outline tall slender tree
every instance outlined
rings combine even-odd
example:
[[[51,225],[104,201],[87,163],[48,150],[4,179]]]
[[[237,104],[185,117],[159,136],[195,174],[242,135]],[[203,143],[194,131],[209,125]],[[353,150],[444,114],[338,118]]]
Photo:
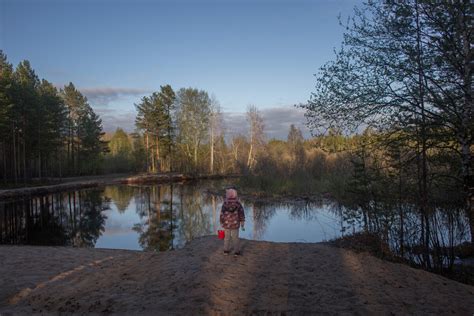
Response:
[[[217,99],[213,95],[210,100],[210,108],[209,131],[209,135],[210,157],[210,173],[213,174],[215,170],[215,151],[217,142],[224,137],[224,127],[223,118],[220,105]]]
[[[186,154],[191,160],[195,169],[198,168],[198,154],[200,146],[207,138],[209,131],[210,105],[210,99],[207,92],[191,88],[183,88],[178,91],[177,100],[177,123],[179,134],[179,138],[180,142],[183,147]]]
[[[15,82],[15,114],[13,120],[15,128],[16,140],[15,149],[17,153],[16,158],[18,162],[17,165],[21,171],[22,177],[24,181],[31,177],[31,173],[30,162],[33,156],[33,139],[36,128],[34,118],[38,111],[38,107],[40,106],[37,91],[39,80],[29,62],[26,60],[19,63],[13,75]]]
[[[0,158],[2,162],[2,166],[1,166],[3,182],[6,183],[9,179],[14,178],[17,182],[17,176],[16,159],[13,159],[13,141],[15,137],[15,124],[13,118],[14,103],[13,94],[14,87],[13,74],[13,69],[12,64],[8,63],[6,55],[0,49],[0,149],[2,153]]]
[[[174,91],[170,85],[160,86],[160,91],[159,95],[160,101],[162,105],[163,110],[160,116],[161,120],[160,125],[160,130],[162,145],[164,149],[164,153],[167,158],[168,162],[168,171],[173,171],[173,154],[175,138],[175,128],[173,120],[174,113],[175,111],[176,95]]]
[[[37,174],[39,178],[46,173],[51,175],[56,173],[53,171],[61,169],[60,161],[61,162],[63,147],[63,141],[67,134],[67,110],[61,97],[57,89],[49,82],[43,79],[38,88],[40,107],[36,116],[37,128],[36,134],[37,140],[37,160],[38,164],[37,169]]]
[[[162,160],[163,156],[168,156],[171,166],[171,160],[173,137],[173,124],[172,120],[173,108],[175,100],[175,94],[170,85],[162,86],[160,92],[155,92],[150,96],[146,96],[142,98],[141,102],[135,105],[137,112],[135,123],[137,128],[143,132],[145,136],[146,142],[145,146],[147,154],[147,161],[152,161],[148,164],[148,169],[153,172],[162,170]]]
[[[250,171],[255,166],[257,154],[263,145],[264,143],[264,126],[263,119],[259,111],[254,105],[250,105],[247,110],[247,119],[249,126],[249,148],[247,162],[247,167]]]

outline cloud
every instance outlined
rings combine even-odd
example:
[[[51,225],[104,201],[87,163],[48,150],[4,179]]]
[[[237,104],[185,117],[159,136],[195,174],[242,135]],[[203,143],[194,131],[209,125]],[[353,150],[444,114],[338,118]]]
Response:
[[[107,105],[112,102],[124,97],[129,96],[140,96],[146,94],[151,93],[151,91],[147,89],[135,88],[129,88],[107,87],[95,87],[93,88],[83,88],[79,89],[81,93],[85,95],[88,99],[90,103],[96,106],[102,106]]]
[[[311,134],[305,124],[306,120],[304,116],[304,110],[290,106],[280,107],[268,108],[260,110],[264,123],[264,131],[267,139],[277,139],[286,140],[291,123],[301,129],[304,137],[309,138]],[[104,130],[108,132],[114,132],[118,126],[128,132],[133,132],[135,128],[135,120],[136,112],[133,110],[119,110],[115,108],[105,107],[95,107],[94,109],[101,117],[103,124]],[[247,136],[248,134],[248,123],[246,117],[246,113],[234,112],[224,112],[223,114],[226,130],[226,140],[230,140],[234,136],[241,134]]]
[[[100,115],[103,124],[103,128],[105,132],[113,132],[119,127],[129,133],[134,131],[135,127],[135,119],[136,113],[133,111],[124,112],[114,111],[108,111],[110,110],[103,111],[96,108],[95,112]]]
[[[305,124],[306,120],[304,116],[305,110],[291,106],[284,107],[278,107],[268,108],[260,110],[264,123],[264,130],[268,140],[273,138],[277,139],[286,140],[291,123],[302,130],[303,136],[307,138],[310,137],[310,132]],[[231,137],[239,134],[248,135],[248,124],[245,113],[229,113],[224,113],[224,118],[227,129],[227,134]]]
[[[309,137],[310,133],[309,129],[305,126],[306,119],[304,116],[305,111],[302,109],[296,108],[292,106],[284,107],[266,109],[262,110],[262,114],[264,121],[265,126],[265,130],[267,134],[270,138],[286,139],[290,128],[290,125],[293,124],[302,131],[304,137]]]

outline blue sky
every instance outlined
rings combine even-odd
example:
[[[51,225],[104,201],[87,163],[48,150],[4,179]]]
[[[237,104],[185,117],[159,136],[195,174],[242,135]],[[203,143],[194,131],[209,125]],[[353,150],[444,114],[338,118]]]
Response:
[[[28,59],[39,76],[61,86],[71,81],[87,96],[94,109],[102,116],[105,129],[110,131],[119,126],[132,131],[135,112],[133,105],[143,96],[159,89],[159,85],[170,84],[173,88],[192,87],[206,90],[218,99],[229,120],[230,133],[237,133],[242,126],[234,121],[244,122],[242,115],[250,103],[262,110],[270,137],[284,138],[291,122],[303,127],[303,115],[291,105],[307,101],[315,83],[314,75],[320,66],[333,57],[333,49],[339,47],[344,29],[339,26],[337,16],[347,17],[360,2],[355,0],[275,0],[166,1],[124,0],[0,0],[0,48],[7,54],[9,61],[15,65],[23,59]]]

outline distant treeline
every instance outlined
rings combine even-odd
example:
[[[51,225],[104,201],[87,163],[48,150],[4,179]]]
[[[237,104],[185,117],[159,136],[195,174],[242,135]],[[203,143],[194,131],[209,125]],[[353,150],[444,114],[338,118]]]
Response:
[[[113,136],[104,134],[101,119],[93,110],[85,96],[71,83],[60,89],[44,79],[40,80],[28,61],[21,61],[15,69],[8,61],[5,54],[0,50],[0,178],[4,185],[23,183],[38,179],[97,174],[113,172],[162,172],[175,171],[193,173],[229,173],[254,168],[256,157],[264,141],[263,122],[259,112],[253,105],[248,107],[249,134],[234,136],[230,145],[225,142],[225,125],[218,101],[205,91],[192,88],[182,88],[176,92],[168,85],[162,86],[160,90],[142,98],[135,106],[137,111],[135,123],[136,130],[129,134],[119,128]]]

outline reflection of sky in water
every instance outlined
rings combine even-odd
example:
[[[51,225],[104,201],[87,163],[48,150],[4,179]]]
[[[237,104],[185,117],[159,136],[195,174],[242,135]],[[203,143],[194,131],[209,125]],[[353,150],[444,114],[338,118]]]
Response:
[[[241,238],[279,242],[319,242],[331,239],[341,235],[341,223],[336,214],[330,210],[327,205],[301,205],[295,204],[287,205],[264,205],[254,206],[250,203],[243,202],[246,215],[246,230],[240,232]],[[213,234],[220,228],[219,221],[220,208],[222,204],[222,198],[213,198],[200,193],[203,188],[201,186],[194,189],[175,184],[173,198],[173,240],[168,244],[174,248],[179,248],[192,238]],[[148,213],[156,220],[156,201],[152,200],[150,212],[146,206],[139,216],[139,203],[148,203],[147,191],[142,190],[137,194],[143,194],[140,200],[130,196],[130,202],[123,212],[119,212],[116,204],[111,196],[110,210],[105,211],[107,218],[104,231],[97,241],[95,247],[100,248],[131,249],[136,250],[143,249],[139,241],[140,233],[132,229],[135,224],[141,224],[146,232],[147,228],[152,234],[157,230],[170,231],[170,220],[163,220],[163,214],[155,225],[150,224]],[[169,206],[162,201],[169,201],[170,196],[169,190],[159,194],[162,203],[157,203],[162,210]],[[134,196],[139,192],[135,189]]]
[[[100,248],[129,249],[134,250],[142,250],[138,242],[138,233],[132,230],[133,224],[140,222],[140,218],[136,211],[136,207],[133,198],[131,202],[123,213],[119,212],[115,203],[110,203],[110,209],[105,211],[107,218],[105,225],[105,231],[97,241],[95,247]]]
[[[74,191],[60,192],[54,194],[33,196],[29,200],[21,199],[0,202],[0,244],[20,244],[128,249],[137,250],[164,251],[183,247],[189,240],[208,235],[216,235],[216,231],[220,228],[219,219],[222,198],[203,193],[207,191],[224,193],[224,189],[228,184],[223,181],[211,180],[196,183],[129,186],[118,185]],[[246,216],[246,230],[240,234],[242,238],[278,242],[320,242],[341,236],[342,226],[345,230],[344,234],[350,234],[360,229],[361,213],[344,207],[336,202],[305,203],[301,200],[286,204],[255,203],[243,200]],[[440,228],[435,232],[441,240],[449,241],[452,233],[453,243],[459,243],[468,240],[468,223],[462,210],[455,209],[436,212],[432,219]],[[406,205],[404,220],[404,228],[407,232],[408,243],[417,243],[420,223],[418,213],[410,205]],[[392,217],[399,212],[398,207],[388,212],[382,212],[378,215],[372,214],[369,224],[391,222],[390,241],[396,249],[398,234],[397,227],[398,219]],[[448,214],[455,214],[456,221],[449,222]],[[342,224],[342,217],[347,220]]]
[[[246,216],[248,220],[246,231],[241,232],[241,237],[249,239],[255,239],[278,242],[319,242],[331,239],[341,235],[338,221],[333,214],[329,213],[326,207],[314,207],[309,211],[312,211],[312,217],[310,219],[300,218],[292,218],[287,207],[275,207],[275,214],[265,223],[265,229],[259,237],[253,231],[253,224],[251,210],[246,210]]]

